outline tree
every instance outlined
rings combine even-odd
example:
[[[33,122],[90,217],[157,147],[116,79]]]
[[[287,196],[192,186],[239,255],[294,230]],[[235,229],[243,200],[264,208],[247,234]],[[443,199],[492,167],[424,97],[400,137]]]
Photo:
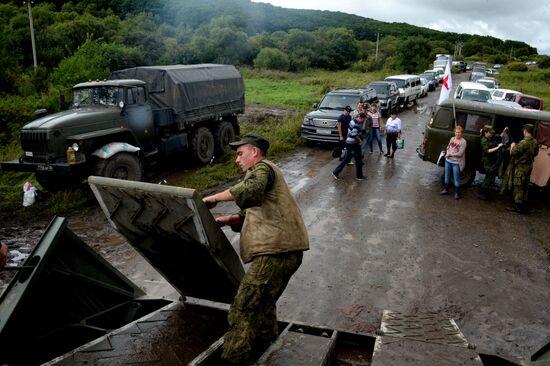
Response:
[[[274,48],[263,48],[256,57],[254,61],[254,65],[256,68],[271,69],[275,70],[288,71],[290,65],[290,61],[288,56],[283,52],[278,49]]]
[[[399,45],[396,53],[395,66],[397,69],[407,73],[414,73],[419,72],[427,68],[431,61],[430,54],[431,56],[431,49],[426,39],[422,37],[409,37]]]

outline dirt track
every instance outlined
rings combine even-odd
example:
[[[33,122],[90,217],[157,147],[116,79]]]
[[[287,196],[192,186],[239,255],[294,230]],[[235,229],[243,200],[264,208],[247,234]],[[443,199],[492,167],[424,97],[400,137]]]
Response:
[[[475,187],[464,189],[460,200],[439,196],[441,168],[418,159],[415,149],[419,142],[432,105],[439,94],[439,89],[413,107],[399,114],[404,126],[405,149],[397,153],[395,160],[389,160],[376,152],[367,156],[365,171],[369,181],[359,182],[354,180],[354,168],[348,166],[342,174],[344,181],[334,181],[330,174],[338,162],[330,157],[330,147],[320,146],[300,150],[280,163],[289,183],[299,200],[310,236],[311,249],[304,257],[304,262],[279,302],[279,315],[284,318],[352,331],[373,332],[379,327],[381,310],[386,309],[410,313],[432,311],[440,312],[455,320],[469,341],[476,344],[480,352],[496,353],[516,358],[525,354],[550,334],[550,263],[542,245],[550,243],[549,206],[538,202],[533,203],[529,216],[522,216],[506,211],[510,201],[503,197],[489,203],[476,198]],[[171,290],[120,236],[110,228],[98,209],[77,217],[69,218],[71,228],[80,236],[153,296],[174,296]],[[35,242],[46,223],[36,223],[30,228],[16,227],[0,229],[0,234],[12,247],[16,238],[25,237],[27,242]],[[215,212],[234,210],[234,206],[226,203]],[[227,232],[235,246],[238,241],[232,233]]]

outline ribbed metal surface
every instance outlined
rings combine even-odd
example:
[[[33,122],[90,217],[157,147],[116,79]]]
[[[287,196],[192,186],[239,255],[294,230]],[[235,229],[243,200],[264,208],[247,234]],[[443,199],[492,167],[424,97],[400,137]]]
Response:
[[[48,150],[47,145],[47,131],[37,130],[22,130],[21,133],[21,146],[24,151],[30,151],[34,153],[41,153],[45,154]]]

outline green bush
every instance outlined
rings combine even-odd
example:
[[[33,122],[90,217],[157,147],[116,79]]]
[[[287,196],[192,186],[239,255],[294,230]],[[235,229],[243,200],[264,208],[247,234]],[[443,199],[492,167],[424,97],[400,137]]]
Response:
[[[511,62],[506,66],[509,71],[522,71],[520,72],[528,71],[528,66],[521,62]]]
[[[550,56],[543,56],[540,59],[539,63],[538,61],[538,67],[544,69],[550,68]]]
[[[281,51],[275,48],[266,47],[266,48],[261,49],[254,61],[254,67],[262,69],[271,69],[275,70],[288,71],[290,66],[290,61],[288,55]]]

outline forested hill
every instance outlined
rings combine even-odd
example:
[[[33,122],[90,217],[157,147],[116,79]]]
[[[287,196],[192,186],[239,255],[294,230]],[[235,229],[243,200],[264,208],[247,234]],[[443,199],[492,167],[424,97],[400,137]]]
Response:
[[[516,41],[505,42],[496,38],[436,31],[403,23],[388,23],[341,12],[310,10],[287,9],[264,3],[255,3],[249,0],[101,0],[97,1],[89,0],[74,0],[73,4],[82,11],[100,14],[107,9],[111,10],[117,15],[123,17],[128,14],[136,14],[142,12],[148,12],[157,16],[163,21],[174,26],[184,25],[192,29],[197,28],[209,22],[214,18],[222,16],[232,16],[235,20],[235,24],[249,35],[265,32],[287,31],[291,29],[299,29],[307,31],[312,31],[321,27],[334,28],[346,28],[353,31],[357,39],[374,41],[378,33],[385,35],[402,36],[422,36],[432,40],[461,41],[467,41],[473,38],[480,38],[485,39],[485,43],[510,49],[512,45],[517,49],[527,48],[527,54],[536,54],[536,50],[524,42]],[[58,10],[62,9],[66,1],[52,0]]]

